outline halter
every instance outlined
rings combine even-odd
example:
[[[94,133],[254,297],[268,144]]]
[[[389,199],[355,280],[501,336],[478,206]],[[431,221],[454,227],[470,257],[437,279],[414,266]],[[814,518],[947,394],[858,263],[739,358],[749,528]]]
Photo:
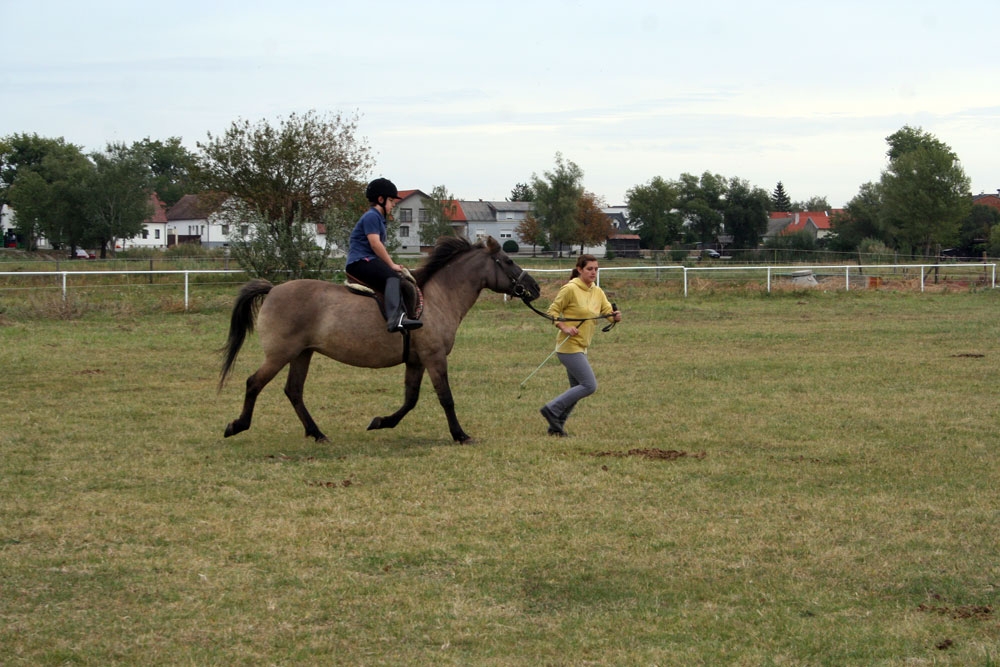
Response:
[[[521,282],[527,272],[522,268],[516,279],[505,270],[499,257],[494,255],[493,259],[502,274],[510,280],[512,284],[511,288],[508,293],[512,296],[521,298],[523,302],[531,308],[530,296]]]

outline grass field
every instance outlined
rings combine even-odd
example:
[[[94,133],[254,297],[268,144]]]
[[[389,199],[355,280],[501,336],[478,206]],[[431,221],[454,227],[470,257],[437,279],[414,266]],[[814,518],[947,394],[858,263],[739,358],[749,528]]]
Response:
[[[564,387],[564,373],[553,360],[519,388],[552,348],[553,330],[521,305],[485,294],[463,324],[449,370],[461,422],[478,444],[454,446],[429,381],[418,406],[395,430],[366,432],[370,417],[394,411],[402,401],[402,370],[368,371],[315,359],[305,397],[329,445],[306,440],[277,380],[262,394],[251,431],[223,440],[223,427],[240,412],[243,379],[260,363],[255,337],[246,346],[231,383],[217,396],[218,348],[223,343],[233,289],[201,294],[188,314],[172,298],[150,305],[135,297],[116,304],[0,297],[0,370],[4,403],[0,437],[0,665],[214,664],[580,665],[1000,665],[1000,536],[1000,455],[997,450],[1000,291],[968,290],[944,294],[853,292],[706,293],[690,297],[620,280],[610,287],[626,321],[596,339],[591,358],[602,386],[574,412],[567,439],[548,438],[537,408]]]

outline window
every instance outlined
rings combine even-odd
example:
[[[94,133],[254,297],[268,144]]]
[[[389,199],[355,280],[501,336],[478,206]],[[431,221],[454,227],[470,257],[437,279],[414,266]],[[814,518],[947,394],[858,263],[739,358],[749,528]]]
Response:
[[[500,239],[509,239],[513,238],[513,236],[512,232],[508,231],[501,231],[499,234]]]
[[[155,229],[154,232],[154,237],[156,240],[160,240],[161,236],[161,230],[159,229]]]
[[[398,236],[401,238],[405,238],[409,237],[409,226],[400,226]]]
[[[428,214],[426,209],[420,208],[418,214],[418,218],[420,223],[424,223],[428,222]]]
[[[401,208],[396,211],[398,214],[398,219],[400,223],[408,223],[412,222],[412,209],[408,208]]]
[[[230,226],[227,224],[223,224],[221,227],[221,231],[223,235],[228,236]]]
[[[149,238],[149,236],[148,229],[143,228],[141,235],[141,238],[145,240]]]

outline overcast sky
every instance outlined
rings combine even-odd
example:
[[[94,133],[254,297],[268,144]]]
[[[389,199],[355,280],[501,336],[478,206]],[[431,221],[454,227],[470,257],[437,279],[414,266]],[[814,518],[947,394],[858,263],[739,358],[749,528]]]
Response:
[[[372,176],[388,176],[402,189],[445,187],[459,199],[506,199],[514,185],[553,169],[557,151],[584,170],[584,186],[613,205],[624,203],[627,189],[654,178],[706,171],[744,179],[771,192],[780,179],[793,201],[820,195],[839,208],[886,167],[886,137],[905,125],[919,126],[953,148],[977,192],[1000,189],[1000,61],[994,36],[1000,12],[994,0],[785,2],[535,0],[531,2],[274,0],[176,0],[172,2],[0,0],[0,136],[22,132],[62,138],[91,152],[110,142],[180,137],[189,149],[239,119],[278,121],[289,114],[309,111],[360,114],[359,135],[367,140],[378,162]]]

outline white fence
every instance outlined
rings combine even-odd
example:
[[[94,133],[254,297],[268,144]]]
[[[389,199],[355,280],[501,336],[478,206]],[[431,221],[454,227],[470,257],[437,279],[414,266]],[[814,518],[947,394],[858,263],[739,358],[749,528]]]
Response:
[[[991,288],[996,288],[997,264],[948,263],[942,264],[870,265],[719,266],[689,267],[678,265],[662,266],[604,267],[599,270],[597,282],[601,284],[601,274],[615,272],[654,273],[657,280],[668,279],[679,273],[683,283],[683,292],[685,297],[689,294],[690,275],[728,273],[735,275],[747,276],[760,275],[769,293],[776,279],[791,279],[793,273],[805,271],[817,272],[821,277],[842,276],[845,291],[851,291],[853,274],[854,285],[863,286],[868,278],[891,276],[909,277],[911,273],[919,273],[921,293],[925,291],[928,272],[945,270],[950,277],[955,274],[989,282]],[[17,277],[42,276],[61,277],[62,298],[66,300],[71,278],[77,276],[95,276],[102,275],[127,276],[184,275],[184,308],[188,311],[190,300],[190,279],[191,275],[216,274],[245,274],[243,269],[231,269],[209,270],[198,270],[52,271],[28,271],[0,272],[0,277]],[[567,276],[569,272],[568,268],[550,269],[525,267],[528,272],[540,274],[555,273]]]
[[[795,273],[804,271],[819,273],[821,277],[842,276],[845,291],[852,289],[852,273],[855,286],[865,286],[868,278],[883,278],[887,276],[908,277],[910,273],[919,274],[921,292],[925,292],[928,273],[932,270],[945,271],[950,275],[957,274],[977,279],[986,278],[992,288],[996,288],[997,264],[948,263],[942,264],[860,265],[728,266],[688,267],[680,265],[661,266],[603,267],[599,269],[597,283],[601,284],[601,274],[607,272],[654,272],[657,279],[664,279],[680,273],[683,284],[684,296],[688,296],[690,283],[689,276],[701,273],[724,273],[750,275],[760,275],[769,293],[776,279],[791,279]],[[568,276],[568,269],[526,269],[532,273],[560,273]]]

